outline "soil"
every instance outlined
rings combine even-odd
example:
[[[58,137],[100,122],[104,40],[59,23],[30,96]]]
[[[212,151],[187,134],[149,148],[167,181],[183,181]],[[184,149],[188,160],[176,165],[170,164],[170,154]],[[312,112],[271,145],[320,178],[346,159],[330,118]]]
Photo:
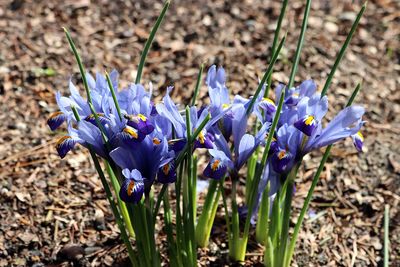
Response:
[[[113,266],[126,264],[126,254],[99,180],[85,150],[78,148],[61,161],[56,153],[54,144],[61,131],[52,134],[46,125],[48,115],[57,110],[54,94],[57,90],[67,94],[69,78],[79,79],[78,70],[61,27],[69,28],[78,46],[85,65],[91,72],[115,69],[119,70],[122,86],[134,80],[141,49],[163,4],[159,1],[114,1],[66,0],[62,1],[0,0],[0,260],[0,266]],[[366,106],[365,153],[357,154],[349,139],[335,146],[315,192],[308,216],[300,233],[292,266],[382,266],[383,226],[383,205],[390,204],[391,266],[400,266],[400,89],[400,1],[374,0],[370,2],[329,90],[330,118],[343,107],[356,84],[362,80],[362,90],[355,101]],[[280,1],[247,0],[243,1],[192,1],[174,0],[150,51],[142,80],[146,84],[151,81],[155,87],[155,99],[160,99],[168,85],[176,86],[172,97],[185,104],[192,95],[199,65],[204,62],[207,67],[213,64],[224,66],[228,75],[228,86],[233,94],[251,95],[268,64],[274,30],[280,9]],[[338,52],[362,3],[358,1],[337,1],[319,0],[313,2],[296,82],[312,77],[321,89]],[[282,32],[288,32],[286,44],[274,69],[273,82],[287,82],[301,24],[305,1],[292,0],[289,4]],[[199,265],[204,266],[229,266],[223,214],[220,207],[208,249],[199,249]],[[293,224],[296,219],[322,154],[317,152],[307,159],[296,182],[297,191],[294,199]],[[262,247],[251,239],[244,265],[257,266],[262,264]],[[205,104],[208,100],[204,84],[199,96]],[[158,239],[165,252],[165,237],[162,231]]]

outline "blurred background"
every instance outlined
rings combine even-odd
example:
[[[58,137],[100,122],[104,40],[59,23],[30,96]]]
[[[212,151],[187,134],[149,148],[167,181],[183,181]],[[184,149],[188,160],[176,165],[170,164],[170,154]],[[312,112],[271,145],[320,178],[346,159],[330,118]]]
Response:
[[[61,161],[53,145],[61,132],[51,133],[46,124],[48,115],[57,110],[54,96],[57,90],[67,95],[69,78],[80,83],[77,65],[67,43],[62,27],[69,28],[89,72],[117,69],[120,74],[120,86],[134,81],[141,51],[162,6],[162,1],[114,1],[68,0],[60,1],[0,0],[0,252],[0,266],[90,266],[123,266],[125,254],[104,193],[86,152],[78,148]],[[382,221],[384,203],[391,205],[391,266],[400,266],[400,129],[400,2],[395,0],[371,0],[329,90],[330,118],[343,106],[358,82],[362,81],[362,89],[355,102],[365,105],[367,123],[363,130],[366,141],[364,154],[357,154],[349,139],[335,146],[322,176],[298,242],[294,266],[381,266],[383,239]],[[274,29],[280,11],[281,1],[246,0],[242,1],[205,0],[195,1],[174,0],[150,50],[142,81],[146,84],[151,81],[155,87],[155,101],[159,101],[167,86],[174,85],[173,98],[185,104],[192,95],[200,63],[223,65],[228,75],[228,86],[233,94],[251,95],[268,64]],[[311,78],[317,82],[320,90],[340,48],[363,2],[357,1],[341,1],[315,0],[312,4],[308,27],[296,82]],[[274,84],[287,81],[303,15],[305,1],[292,0],[289,4],[282,32],[288,31],[287,41],[273,75]],[[224,223],[222,216],[217,221],[209,249],[200,251],[199,261],[202,266],[228,266],[226,240],[221,229]],[[298,178],[294,214],[298,213],[322,154],[316,152],[304,165]],[[253,266],[262,260],[262,248],[250,240],[246,265]],[[206,89],[204,83],[199,97],[207,104]],[[165,250],[166,239],[161,231],[158,241]]]

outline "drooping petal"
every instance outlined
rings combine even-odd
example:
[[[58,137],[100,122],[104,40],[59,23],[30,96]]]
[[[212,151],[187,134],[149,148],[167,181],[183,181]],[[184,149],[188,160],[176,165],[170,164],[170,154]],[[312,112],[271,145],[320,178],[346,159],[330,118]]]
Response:
[[[147,135],[153,132],[154,130],[154,126],[146,116],[142,114],[139,114],[135,116],[128,116],[128,125],[133,127],[142,133],[142,134]]]
[[[290,168],[291,163],[293,159],[293,155],[288,151],[284,150],[281,149],[272,155],[271,159],[271,163],[274,171],[278,173],[283,173],[289,170]]]
[[[360,131],[359,130],[356,134],[352,135],[351,135],[353,142],[354,145],[359,152],[362,152],[363,145],[364,141],[364,137]]]
[[[163,184],[173,183],[176,181],[177,177],[177,176],[174,164],[172,158],[171,160],[163,165],[159,170],[157,175],[158,179],[158,183],[159,182]]]
[[[57,141],[56,145],[56,149],[58,153],[61,158],[64,158],[69,151],[72,150],[77,142],[75,139],[70,136],[63,136]]]
[[[130,203],[134,203],[134,204],[138,203],[141,199],[143,195],[144,191],[144,185],[143,181],[136,181],[132,178],[127,178],[123,183],[120,190],[119,195],[121,199],[125,202]]]
[[[213,142],[213,136],[204,129],[199,133],[194,143],[194,148],[202,148],[211,149],[214,147]]]
[[[302,132],[308,136],[311,136],[317,126],[317,121],[316,121],[314,116],[312,115],[305,115],[305,116],[301,118],[297,121],[294,124],[295,127]]]
[[[219,180],[224,177],[227,171],[227,166],[223,165],[221,160],[217,159],[212,159],[208,164],[204,170],[203,173],[203,175],[209,178],[216,179],[214,180]]]
[[[59,111],[51,114],[47,121],[48,126],[49,126],[52,131],[56,130],[65,120],[66,122],[67,117],[63,112]]]
[[[123,128],[123,130],[117,135],[119,139],[120,140],[124,142],[122,143],[129,145],[132,149],[136,149],[138,144],[139,144],[145,139],[146,135],[145,135],[136,129],[127,125]]]

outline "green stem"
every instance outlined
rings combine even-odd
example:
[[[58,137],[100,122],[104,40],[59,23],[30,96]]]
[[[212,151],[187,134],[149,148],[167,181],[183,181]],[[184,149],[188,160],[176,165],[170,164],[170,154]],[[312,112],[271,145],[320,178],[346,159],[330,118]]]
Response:
[[[164,4],[163,8],[155,23],[145,44],[138,67],[137,75],[136,78],[135,83],[139,85],[141,78],[144,66],[146,59],[148,53],[155,36],[156,33],[160,26],[163,19],[164,18],[170,4],[170,0],[166,0]]]
[[[246,111],[247,115],[251,115],[250,114],[253,108],[254,104],[260,93],[267,79],[271,74],[273,70],[273,67],[277,59],[281,49],[282,48],[286,38],[286,36],[284,36],[279,44],[277,49],[273,55],[270,63],[267,70],[264,74],[253,97],[252,98],[248,107]]]
[[[118,115],[121,121],[122,121],[122,117],[120,107],[116,97],[115,88],[114,88],[109,75],[106,71],[105,73],[107,82],[112,95],[113,101],[117,110]]]
[[[195,87],[194,92],[191,103],[191,106],[195,106],[197,97],[198,95],[199,89],[201,85],[202,73],[203,73],[204,65],[205,64],[201,64],[199,70]]]
[[[270,187],[270,183],[268,182],[266,189],[263,191],[260,206],[258,213],[258,216],[256,228],[256,239],[260,244],[267,245],[267,241],[269,222],[270,199],[269,195]]]
[[[164,215],[165,227],[167,235],[168,247],[169,262],[170,266],[181,266],[180,261],[179,263],[179,258],[177,255],[176,246],[176,242],[173,235],[172,215],[170,207],[169,199],[168,194],[164,196],[163,200],[164,204]]]
[[[329,74],[322,91],[321,96],[325,95],[332,81],[334,75],[341,61],[350,42],[355,31],[364,12],[366,8],[367,2],[365,2],[358,14],[346,39],[337,56],[334,64]]]
[[[120,185],[117,178],[108,161],[104,161],[106,166],[106,169],[111,181],[111,184],[114,190],[117,200],[118,205],[120,209],[122,216],[123,220],[124,218],[125,225],[131,237],[134,237],[135,235],[129,215],[127,208],[125,204],[119,197]]]
[[[289,88],[293,87],[294,79],[297,71],[298,63],[299,65],[300,56],[304,41],[306,29],[307,29],[308,18],[309,16],[311,4],[311,0],[307,0],[302,23],[302,26],[296,50],[292,68],[289,80],[288,87]]]
[[[81,58],[78,52],[70,34],[68,30],[64,27],[63,28],[65,33],[71,49],[74,55],[76,60],[79,67],[83,82],[86,92],[89,104],[90,103],[92,103],[91,95],[86,77],[86,74],[85,69],[82,63]]]
[[[278,40],[281,28],[282,22],[286,12],[286,8],[288,3],[288,0],[283,0],[283,1],[280,13],[278,20],[276,29],[275,30],[273,42],[271,50],[271,54],[272,56],[275,52],[276,47]],[[268,96],[272,81],[272,70],[271,73],[268,77],[267,81],[267,85],[266,89],[264,93],[264,97],[268,97]]]
[[[254,179],[255,173],[258,157],[258,147],[255,152],[250,158],[248,161],[247,174],[245,188],[245,201],[246,205],[249,205],[250,203],[250,199],[252,186]]]
[[[289,229],[290,219],[290,214],[293,193],[294,179],[293,179],[289,177],[287,183],[288,181],[288,184],[286,190],[284,205],[282,225],[282,229],[280,241],[279,250],[278,266],[284,266],[285,252],[286,254]]]
[[[265,251],[264,256],[264,263],[265,267],[275,267],[274,258],[274,249],[272,241],[270,237],[268,237]]]
[[[219,182],[216,180],[211,180],[203,207],[202,212],[199,218],[198,223],[196,227],[196,240],[198,245],[203,248],[208,246],[209,239],[211,231],[212,226],[215,218],[216,212],[218,205],[218,201],[221,194],[221,190],[216,190]]]
[[[161,206],[161,201],[163,198],[168,188],[168,184],[164,184],[162,187],[162,188],[157,199],[157,200],[154,211],[153,216],[154,220],[154,224],[157,222],[155,221],[157,216],[159,212],[160,204]]]

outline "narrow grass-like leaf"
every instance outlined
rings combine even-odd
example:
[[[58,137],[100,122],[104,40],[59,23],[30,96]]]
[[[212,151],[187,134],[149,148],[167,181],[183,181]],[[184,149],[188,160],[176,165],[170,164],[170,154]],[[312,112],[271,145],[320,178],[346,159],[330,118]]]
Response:
[[[340,50],[333,66],[329,74],[322,91],[321,93],[321,97],[325,95],[332,81],[334,75],[342,59],[356,29],[364,12],[366,8],[367,3],[365,3],[362,7],[358,14],[344,43]]]
[[[201,84],[203,69],[204,71],[204,64],[201,64],[199,70],[195,87],[194,92],[191,103],[191,106],[195,106],[197,97],[198,95]]]
[[[273,43],[271,49],[271,60],[272,58],[272,57],[275,52],[276,46],[278,41],[282,23],[284,17],[286,12],[286,8],[288,3],[288,0],[283,0],[283,1],[280,13],[274,35]],[[272,70],[271,73],[268,77],[267,82],[268,80],[266,89],[264,93],[264,97],[268,97],[268,96],[272,81]]]
[[[84,87],[86,91],[87,97],[89,103],[93,103],[92,102],[91,96],[87,81],[85,69],[82,63],[81,58],[74,43],[70,34],[68,30],[64,27],[63,28],[65,33],[71,49],[74,55],[80,70],[81,76],[83,81]]]
[[[263,87],[267,79],[271,74],[273,69],[273,67],[277,59],[281,49],[283,46],[286,39],[286,34],[282,39],[275,52],[272,58],[267,70],[264,74],[253,97],[252,98],[248,107],[246,111],[247,115],[249,115],[253,107],[255,102]]]
[[[310,11],[311,5],[311,0],[307,0],[303,18],[301,30],[296,50],[294,59],[290,76],[288,84],[288,88],[291,88],[293,85],[299,62],[300,58],[301,51],[303,46],[305,35],[307,29],[308,19]]]
[[[156,223],[156,217],[158,214],[161,203],[162,200],[164,195],[168,188],[168,184],[164,184],[162,187],[160,192],[158,196],[154,211],[153,213],[154,223]]]
[[[139,84],[141,79],[142,74],[146,59],[149,50],[154,39],[156,33],[160,26],[162,21],[165,16],[167,11],[170,4],[170,0],[165,1],[165,2],[160,14],[157,19],[150,33],[149,37],[146,42],[141,56],[140,62],[138,66],[137,75],[135,81],[136,84]]]
[[[113,101],[116,107],[120,120],[122,121],[122,117],[120,107],[116,96],[115,89],[112,83],[109,75],[107,71],[106,70],[105,74],[107,81],[108,85],[112,95]]]

